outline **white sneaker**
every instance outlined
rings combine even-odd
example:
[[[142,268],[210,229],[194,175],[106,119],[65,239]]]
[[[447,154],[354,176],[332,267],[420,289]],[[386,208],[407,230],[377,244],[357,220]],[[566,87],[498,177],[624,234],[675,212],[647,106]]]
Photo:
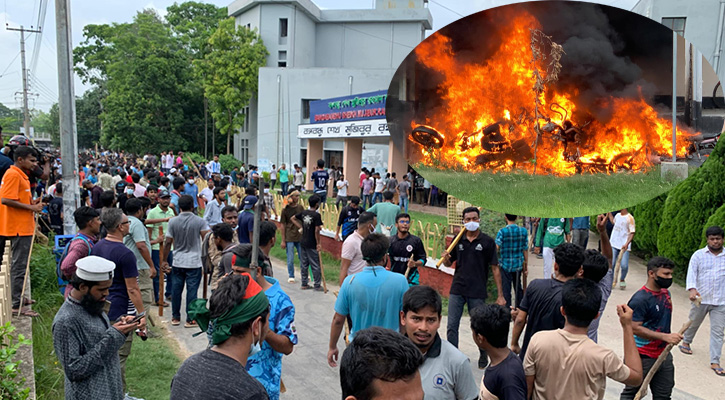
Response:
[[[288,283],[295,283],[295,281],[294,277],[290,277],[292,278],[288,278]]]
[[[144,399],[136,397],[130,396],[130,394],[128,393],[126,393],[124,399],[125,400],[144,400]]]

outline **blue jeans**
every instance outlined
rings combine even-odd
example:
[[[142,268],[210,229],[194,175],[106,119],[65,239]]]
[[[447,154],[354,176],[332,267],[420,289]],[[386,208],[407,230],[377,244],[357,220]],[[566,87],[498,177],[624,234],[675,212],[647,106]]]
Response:
[[[382,192],[375,192],[373,195],[371,204],[374,204],[382,201],[383,199],[383,197]]]
[[[624,256],[623,254],[620,266],[621,264],[621,280],[625,280],[626,277],[628,272],[629,264],[628,266],[630,251],[625,251]],[[612,248],[613,254],[613,262],[617,263],[616,262],[617,259],[621,250],[620,249]]]
[[[400,197],[399,202],[400,200],[400,204],[401,212],[402,212],[403,208],[405,211],[403,212],[407,213],[408,212],[409,198],[407,197]]]
[[[294,250],[296,247],[298,258],[301,264],[301,248],[299,242],[286,242],[286,252],[287,258],[288,278],[294,278]]]
[[[362,203],[361,205],[363,209],[365,209],[372,205],[371,198],[372,200],[372,196],[369,194],[364,194],[362,199]],[[366,205],[367,203],[367,207]]]
[[[327,191],[323,191],[325,192],[313,192],[322,198],[321,199],[320,204],[320,208],[326,205]]]
[[[157,273],[155,278],[153,278],[154,296],[154,301],[158,303],[159,299],[159,288],[160,266],[160,250],[152,250],[152,260]],[[165,296],[167,298],[171,298],[172,292],[172,281],[171,276],[168,276],[166,281]],[[167,260],[170,266],[173,266],[173,251],[170,251]]]
[[[281,185],[282,195],[285,196],[287,195],[287,193],[289,182],[280,182]]]
[[[523,291],[521,277],[522,271],[514,272],[508,272],[500,268],[501,275],[503,295],[506,302],[506,308],[510,307],[512,303],[511,296],[512,286],[515,293],[515,306],[518,308],[523,297]]]
[[[449,299],[447,329],[447,340],[458,349],[460,320],[463,313],[463,307],[467,304],[469,313],[470,315],[471,310],[486,303],[484,298],[472,298],[459,295],[450,294]],[[480,356],[484,356],[487,354],[484,351],[479,349]]]
[[[187,288],[186,299],[187,322],[191,321],[188,315],[188,311],[190,303],[197,299],[197,294],[202,275],[201,268],[184,268],[172,267],[173,292],[172,299],[172,319],[180,320],[181,299],[185,283]]]

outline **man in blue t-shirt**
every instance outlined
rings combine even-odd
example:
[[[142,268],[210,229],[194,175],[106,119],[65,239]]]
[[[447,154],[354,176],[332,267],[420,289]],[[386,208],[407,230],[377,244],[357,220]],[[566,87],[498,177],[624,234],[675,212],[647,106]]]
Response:
[[[362,242],[361,247],[363,258],[367,261],[367,265],[361,272],[346,277],[341,287],[335,305],[335,312],[332,323],[327,359],[330,366],[336,367],[339,353],[337,345],[345,321],[348,316],[352,319],[350,340],[354,339],[356,332],[371,327],[376,326],[399,331],[400,325],[399,317],[403,302],[403,297],[409,286],[405,276],[386,270],[383,266],[388,264],[388,254],[389,240],[383,234],[369,234]]]
[[[317,162],[317,170],[314,171],[311,176],[314,186],[313,191],[321,197],[321,207],[324,207],[326,203],[327,192],[328,188],[329,174],[324,168],[325,164],[324,160],[320,159]]]
[[[237,232],[239,243],[250,243],[253,235],[254,217],[254,212],[253,208],[258,200],[256,196],[250,195],[245,198],[243,204],[243,211],[239,214],[238,221],[238,227]]]

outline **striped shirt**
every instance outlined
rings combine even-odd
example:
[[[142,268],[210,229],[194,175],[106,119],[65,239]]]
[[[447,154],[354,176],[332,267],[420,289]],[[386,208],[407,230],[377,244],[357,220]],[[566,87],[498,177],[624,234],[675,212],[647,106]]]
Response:
[[[500,253],[499,259],[499,264],[506,272],[514,272],[521,271],[523,267],[524,257],[523,251],[527,250],[528,234],[527,230],[514,224],[510,224],[499,230],[496,236],[495,242],[499,247]]]
[[[691,257],[688,269],[686,284],[687,290],[694,288],[700,293],[703,304],[714,305],[720,306],[725,304],[725,250],[716,255],[711,252],[707,246],[696,251]]]

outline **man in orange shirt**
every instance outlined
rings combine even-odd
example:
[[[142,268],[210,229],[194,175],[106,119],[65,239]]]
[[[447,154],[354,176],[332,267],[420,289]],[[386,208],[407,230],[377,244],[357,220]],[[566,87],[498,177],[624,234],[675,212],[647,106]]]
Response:
[[[6,239],[10,238],[12,251],[11,272],[12,305],[14,314],[20,309],[22,314],[28,316],[36,316],[39,315],[25,306],[32,304],[32,300],[21,298],[22,289],[35,226],[33,213],[42,211],[43,205],[39,201],[33,201],[28,175],[37,167],[38,163],[36,150],[27,146],[18,146],[14,152],[15,164],[8,169],[0,184],[0,238],[0,245],[4,247]]]

